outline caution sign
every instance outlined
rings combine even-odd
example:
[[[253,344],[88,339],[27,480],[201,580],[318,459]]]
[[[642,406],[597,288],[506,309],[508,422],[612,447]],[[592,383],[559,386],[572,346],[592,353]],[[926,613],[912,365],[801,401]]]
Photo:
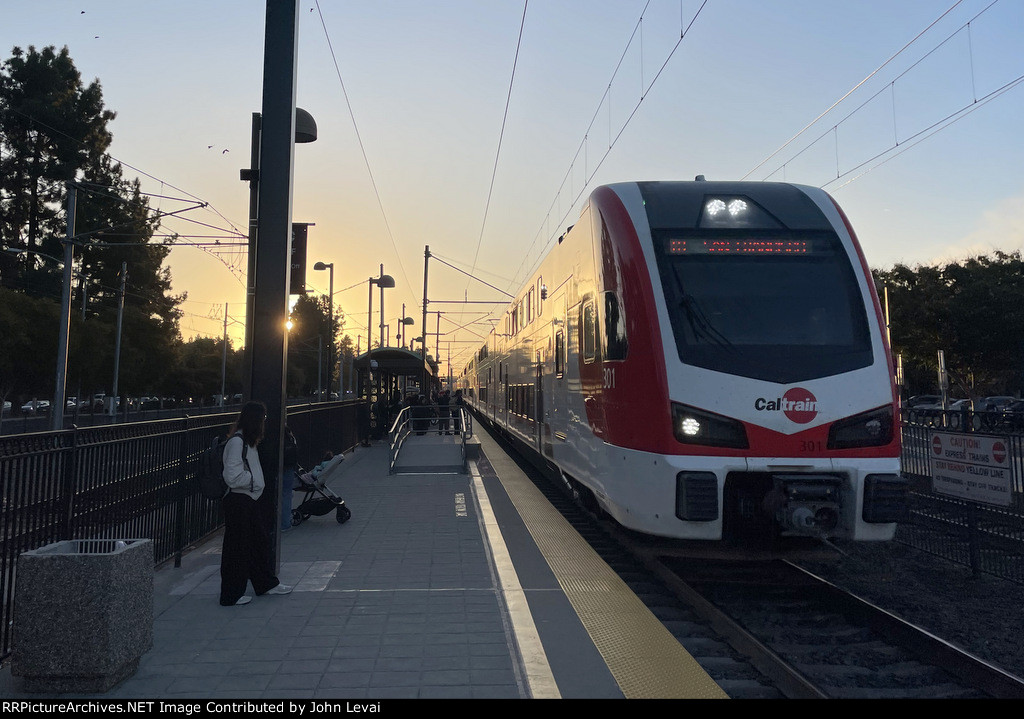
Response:
[[[934,490],[940,493],[974,501],[1003,506],[1008,506],[1011,502],[1012,480],[1007,448],[1008,444],[1007,438],[985,435],[932,432],[930,444],[930,465]]]

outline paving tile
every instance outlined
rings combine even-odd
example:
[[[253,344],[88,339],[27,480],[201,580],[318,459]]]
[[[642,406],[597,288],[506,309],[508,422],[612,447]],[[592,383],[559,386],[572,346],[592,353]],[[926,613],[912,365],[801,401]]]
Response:
[[[229,692],[244,691],[261,692],[267,688],[273,676],[272,674],[241,674],[223,677],[216,687],[218,692]]]
[[[321,680],[321,676],[318,672],[313,674],[279,674],[272,677],[267,688],[269,690],[307,689],[311,690],[316,688]]]

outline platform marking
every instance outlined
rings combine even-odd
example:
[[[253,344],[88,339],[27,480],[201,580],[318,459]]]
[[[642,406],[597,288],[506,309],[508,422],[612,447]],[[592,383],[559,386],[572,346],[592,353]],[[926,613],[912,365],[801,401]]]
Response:
[[[561,697],[526,598],[489,500],[475,461],[470,460],[469,466],[473,482],[474,493],[480,507],[481,521],[491,552],[503,596],[510,615],[514,636],[519,648],[526,674],[526,679],[531,697],[553,699]]]
[[[477,434],[497,476],[570,602],[626,698],[728,698],[726,694],[634,593],[561,515],[515,464],[498,446],[482,426]]]

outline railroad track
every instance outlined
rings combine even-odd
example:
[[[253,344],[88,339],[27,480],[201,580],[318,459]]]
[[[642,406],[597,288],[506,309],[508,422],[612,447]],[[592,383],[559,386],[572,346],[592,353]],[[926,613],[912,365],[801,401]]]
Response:
[[[828,698],[1024,698],[1023,681],[786,561],[710,563],[677,557],[648,557],[647,563],[667,585],[693,603],[703,617],[777,684],[785,696]]]
[[[520,458],[522,467],[552,503],[631,588],[732,698],[1024,698],[1024,681],[932,635],[794,565],[781,559],[735,560],[720,552],[695,558],[678,544],[633,534],[596,515],[568,497],[563,488]]]

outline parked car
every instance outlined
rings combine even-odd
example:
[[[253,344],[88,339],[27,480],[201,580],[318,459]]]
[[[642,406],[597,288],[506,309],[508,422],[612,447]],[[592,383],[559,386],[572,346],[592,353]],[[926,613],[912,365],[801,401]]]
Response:
[[[2,414],[6,414],[10,412],[12,408],[12,403],[9,401],[4,401],[2,407]]]
[[[22,412],[28,414],[41,414],[47,412],[50,406],[50,402],[47,400],[31,400],[21,407]]]
[[[911,409],[941,409],[941,405],[942,399],[941,395],[918,395],[907,399],[906,408]]]
[[[1008,406],[1018,399],[1011,396],[990,396],[979,400],[975,407],[977,411],[990,412],[997,412],[1002,411]]]
[[[948,409],[952,411],[957,411],[972,410],[972,400],[968,399],[957,399],[949,403]]]
[[[1003,413],[1014,414],[1024,414],[1024,399],[1022,399],[1013,401],[1003,409]]]

